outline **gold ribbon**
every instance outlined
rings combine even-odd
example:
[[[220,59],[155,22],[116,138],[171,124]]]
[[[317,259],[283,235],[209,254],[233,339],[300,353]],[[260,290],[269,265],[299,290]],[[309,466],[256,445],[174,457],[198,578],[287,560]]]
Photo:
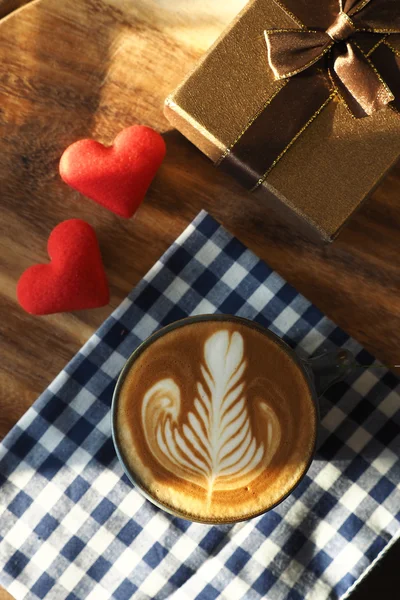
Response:
[[[299,28],[295,29],[274,29],[265,31],[269,62],[276,78],[280,80],[280,87],[257,113],[249,116],[249,120],[234,142],[225,152],[217,163],[220,168],[234,177],[251,192],[261,186],[271,171],[302,134],[334,98],[339,96],[355,117],[362,118],[388,106],[400,113],[400,52],[395,48],[400,48],[400,0],[273,0]],[[303,24],[312,19],[317,26],[310,30]]]
[[[276,80],[286,79],[298,74],[309,68],[327,54],[329,74],[336,87],[355,117],[361,118],[370,115],[386,106],[396,98],[369,59],[355,40],[355,34],[365,32],[387,36],[400,33],[400,0],[338,0],[338,12],[330,26],[324,31],[305,29],[296,29],[266,30],[265,34],[268,50],[268,60]]]

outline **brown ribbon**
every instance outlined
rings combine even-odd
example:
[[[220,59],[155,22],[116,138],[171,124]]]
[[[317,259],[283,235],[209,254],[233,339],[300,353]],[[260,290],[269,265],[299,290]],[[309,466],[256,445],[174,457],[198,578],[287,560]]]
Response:
[[[394,100],[394,95],[367,57],[360,48],[354,38],[356,33],[363,32],[387,35],[400,32],[400,13],[399,0],[338,0],[338,13],[330,26],[324,31],[305,29],[269,30],[265,31],[269,63],[277,80],[289,78],[309,68],[329,52],[329,73],[338,88],[340,95],[346,100],[355,117],[361,118],[381,109]]]
[[[400,57],[390,46],[390,36],[400,33],[400,0],[310,0],[274,0],[299,27],[295,29],[265,30],[268,52],[268,60],[276,79],[282,81],[282,88],[250,122],[233,146],[229,148],[219,163],[222,168],[234,176],[249,189],[254,189],[261,185],[271,170],[336,93],[344,101],[355,117],[362,118],[368,116],[392,103],[395,108],[400,108]],[[308,29],[303,25],[303,21],[309,22],[313,27]]]

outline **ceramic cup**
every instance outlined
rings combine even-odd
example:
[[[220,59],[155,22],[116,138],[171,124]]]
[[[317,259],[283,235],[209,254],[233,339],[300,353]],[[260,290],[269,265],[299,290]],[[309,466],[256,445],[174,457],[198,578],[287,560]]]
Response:
[[[308,384],[311,396],[316,408],[315,413],[316,417],[315,430],[318,430],[319,420],[319,398],[328,388],[344,379],[356,366],[355,358],[349,351],[341,349],[331,353],[324,353],[309,359],[302,359],[280,338],[269,330],[252,321],[229,315],[201,315],[181,320],[164,327],[152,335],[137,348],[127,361],[118,379],[112,401],[112,435],[117,455],[130,482],[149,500],[154,504],[165,511],[178,517],[188,518],[183,514],[172,510],[142,488],[134,473],[125,460],[118,434],[117,419],[117,412],[120,392],[125,379],[135,362],[141,354],[145,350],[156,340],[168,333],[178,328],[201,321],[222,321],[236,322],[258,330],[283,349],[288,356],[295,362],[303,373]],[[313,452],[306,470],[290,491],[275,504],[262,512],[267,512],[279,504],[289,496],[301,481],[308,470],[315,455],[317,441],[315,441]],[[243,519],[236,519],[228,522],[234,523]],[[202,519],[201,523],[208,523]]]

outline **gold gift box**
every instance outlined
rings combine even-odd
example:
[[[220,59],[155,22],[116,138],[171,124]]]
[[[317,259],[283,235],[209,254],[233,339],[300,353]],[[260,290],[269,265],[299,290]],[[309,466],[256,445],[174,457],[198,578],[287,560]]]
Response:
[[[331,242],[353,214],[376,187],[400,156],[400,114],[388,107],[363,119],[355,119],[339,98],[335,97],[317,116],[274,167],[264,182],[254,193],[284,214],[286,218],[312,236]],[[253,0],[240,14],[178,88],[166,100],[165,113],[170,122],[212,160],[217,163],[240,135],[251,119],[279,89],[280,82],[275,81],[268,63],[264,29],[294,28],[293,21],[274,0]],[[311,13],[307,26],[314,26]]]

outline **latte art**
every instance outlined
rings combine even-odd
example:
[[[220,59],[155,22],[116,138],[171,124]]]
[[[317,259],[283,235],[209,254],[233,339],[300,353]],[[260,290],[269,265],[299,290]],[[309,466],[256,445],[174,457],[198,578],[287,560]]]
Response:
[[[142,424],[148,446],[156,460],[181,478],[199,485],[205,489],[209,501],[214,489],[224,488],[238,479],[242,485],[256,478],[269,463],[280,442],[281,430],[278,418],[273,409],[261,400],[259,406],[260,417],[266,420],[267,437],[264,443],[259,443],[253,433],[246,401],[246,383],[244,379],[246,368],[243,337],[237,332],[218,331],[206,341],[204,348],[204,363],[201,367],[202,381],[197,382],[197,394],[193,402],[193,407],[183,425],[179,427],[179,417],[181,413],[181,391],[172,378],[164,379],[156,383],[144,396],[142,411]]]
[[[248,518],[266,510],[288,494],[307,469],[315,445],[316,427],[316,411],[308,383],[302,370],[273,338],[245,321],[232,319],[214,320],[210,319],[180,325],[154,338],[136,355],[120,386],[114,421],[118,448],[133,478],[148,496],[166,508],[190,519],[208,522],[223,522]]]

